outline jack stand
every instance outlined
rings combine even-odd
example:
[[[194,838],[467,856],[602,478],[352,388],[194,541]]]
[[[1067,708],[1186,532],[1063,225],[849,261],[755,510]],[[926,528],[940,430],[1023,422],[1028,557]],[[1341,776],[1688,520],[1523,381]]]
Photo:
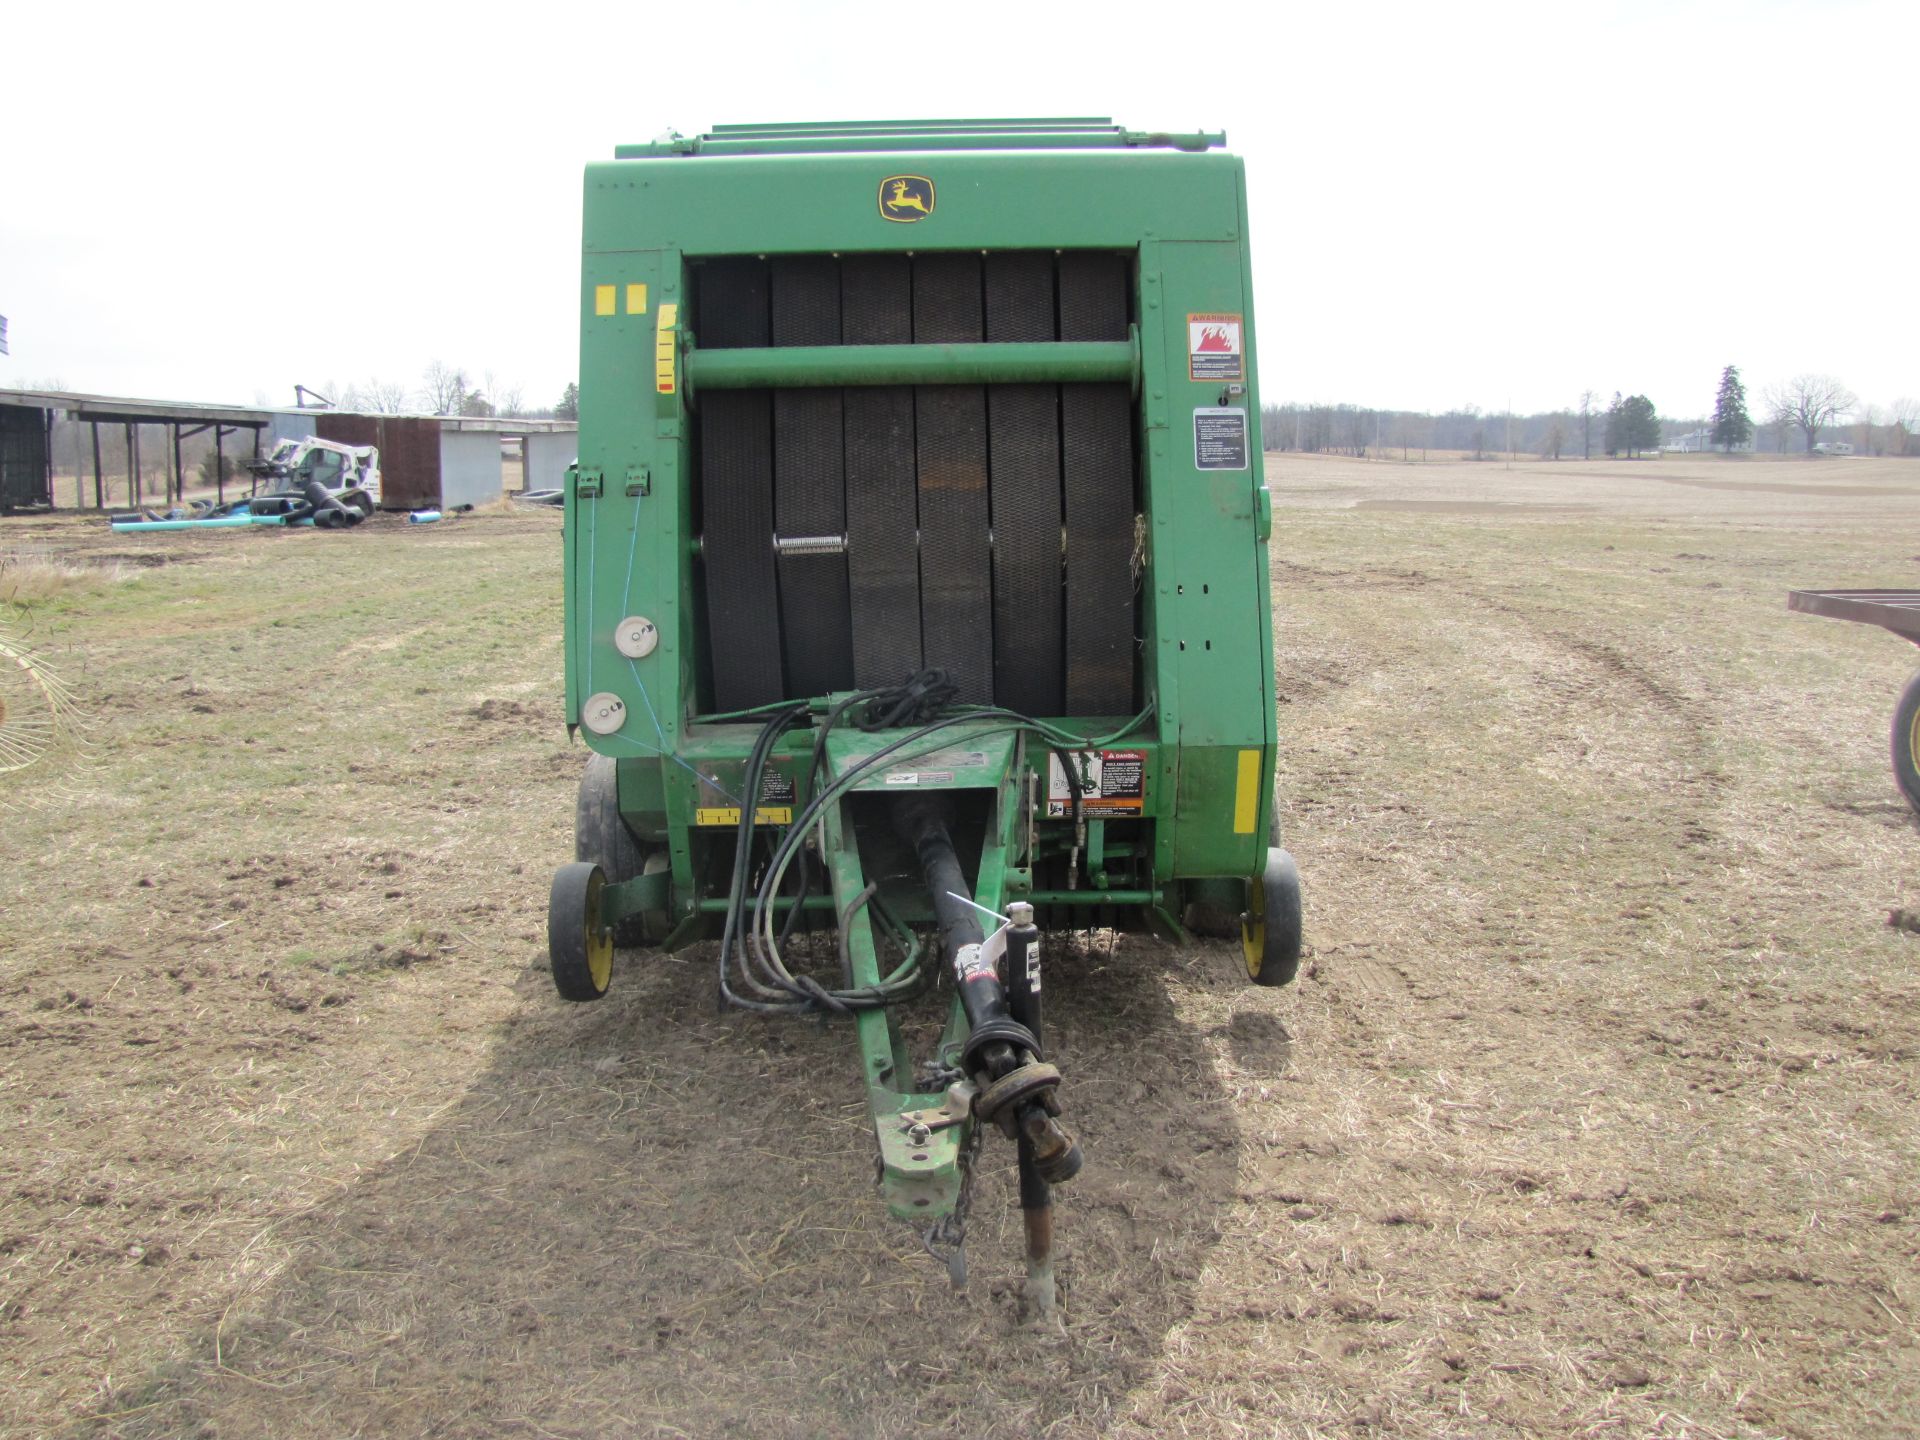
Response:
[[[1051,1188],[1037,1163],[1035,1138],[1024,1125],[1017,1137],[1019,1190],[1025,1240],[1026,1277],[1021,1292],[1021,1317],[1027,1325],[1054,1333],[1065,1333],[1057,1308],[1057,1290],[1053,1265],[1053,1214]],[[1006,950],[1008,1011],[1038,1039],[1042,1041],[1040,938],[1030,903],[1010,903]]]

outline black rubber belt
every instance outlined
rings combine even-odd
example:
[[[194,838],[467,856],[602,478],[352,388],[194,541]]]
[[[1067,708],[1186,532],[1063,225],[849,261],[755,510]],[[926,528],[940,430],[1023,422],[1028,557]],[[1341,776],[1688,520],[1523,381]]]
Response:
[[[781,659],[778,589],[774,562],[773,437],[771,396],[765,391],[719,391],[701,396],[699,414],[702,551],[715,710],[730,712],[786,698]],[[750,258],[711,261],[698,272],[694,322],[699,345],[709,348],[764,347],[769,343],[767,266]]]
[[[991,562],[985,387],[937,385],[915,387],[917,485],[920,533],[922,645],[926,665],[947,669],[963,702],[990,703],[993,697]],[[913,259],[913,343],[980,342],[983,331],[980,257],[968,254],[930,254]]]
[[[841,391],[834,389],[780,389],[773,396],[775,534],[782,540],[840,538],[845,534],[844,463]],[[781,626],[790,697],[809,698],[851,688],[854,676],[847,563],[844,551],[810,553],[777,553]],[[771,333],[774,346],[841,344],[840,268],[831,256],[776,257],[771,264]]]
[[[920,585],[918,553],[913,391],[907,386],[850,388],[844,392],[845,486],[854,682],[860,688],[900,684],[921,668]],[[846,256],[841,266],[842,338],[845,344],[904,344],[913,341],[911,262],[903,255]]]
[[[1132,567],[1134,544],[1134,462],[1129,389],[1123,384],[1063,384],[1061,402],[1065,544],[1065,714],[1081,716],[1130,714],[1134,707],[1134,613]],[[1126,339],[1128,322],[1127,265],[1118,253],[1064,253],[1059,260],[1060,339],[1069,341]]]
[[[1061,474],[1059,386],[1014,383],[991,387],[987,392],[992,539],[994,694],[997,702],[1032,716],[1063,715],[1061,537]],[[1053,340],[1055,336],[1053,255],[1045,252],[1006,252],[985,257],[986,340],[997,343]]]

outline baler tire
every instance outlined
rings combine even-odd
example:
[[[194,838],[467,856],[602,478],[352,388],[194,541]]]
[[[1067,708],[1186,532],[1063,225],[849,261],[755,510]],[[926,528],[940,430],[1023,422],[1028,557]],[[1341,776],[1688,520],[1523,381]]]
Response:
[[[1302,902],[1298,868],[1287,850],[1276,847],[1269,849],[1266,869],[1258,884],[1249,888],[1254,905],[1241,920],[1242,945],[1250,980],[1259,986],[1285,986],[1297,976],[1302,950]]]
[[[601,923],[601,899],[606,883],[605,873],[595,864],[578,861],[561,866],[554,875],[549,898],[548,937],[550,970],[559,996],[568,1001],[583,1002],[601,999],[610,984],[614,939],[610,929]]]
[[[1241,927],[1241,913],[1215,903],[1196,901],[1186,904],[1182,914],[1182,923],[1186,929],[1203,938],[1224,940],[1238,938]]]
[[[1241,938],[1244,911],[1231,909],[1216,902],[1194,900],[1184,907],[1181,919],[1185,928],[1203,938],[1229,940]],[[1270,816],[1269,831],[1269,847],[1280,847],[1280,829],[1277,803]]]
[[[617,806],[617,765],[612,757],[590,754],[578,789],[575,820],[575,860],[598,864],[610,883],[618,884],[666,867],[666,847],[646,844],[627,825]],[[662,911],[628,916],[614,927],[614,942],[624,948],[656,943],[669,929],[668,916]]]
[[[1920,813],[1920,673],[1916,673],[1903,690],[1895,711],[1891,731],[1891,754],[1894,777],[1909,806]]]

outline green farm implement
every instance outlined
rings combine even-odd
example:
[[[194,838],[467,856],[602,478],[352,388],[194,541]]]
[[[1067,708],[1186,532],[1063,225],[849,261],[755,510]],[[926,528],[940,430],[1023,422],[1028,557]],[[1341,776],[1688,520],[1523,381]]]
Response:
[[[1047,1052],[1040,1014],[1042,934],[1097,927],[1238,933],[1253,981],[1286,984],[1300,957],[1299,881],[1273,827],[1273,668],[1243,168],[1217,135],[1131,132],[1099,119],[728,127],[621,149],[585,172],[579,456],[565,490],[566,713],[593,751],[579,795],[576,857],[553,881],[548,934],[557,989],[577,1001],[605,993],[618,944],[671,948],[717,940],[716,985],[727,1002],[755,1012],[844,1016],[854,1031],[879,1149],[882,1198],[957,1271],[970,1156],[980,1133],[995,1128],[1018,1144],[1032,1309],[1052,1310],[1050,1189],[1080,1169],[1061,1064]],[[950,1015],[930,1055],[909,1056],[895,1012],[930,994]]]

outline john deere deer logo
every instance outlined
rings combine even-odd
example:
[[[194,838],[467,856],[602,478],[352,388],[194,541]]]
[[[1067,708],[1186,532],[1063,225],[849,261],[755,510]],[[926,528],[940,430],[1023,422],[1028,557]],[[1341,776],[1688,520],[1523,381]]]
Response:
[[[879,209],[882,217],[890,221],[910,223],[930,216],[935,206],[934,184],[927,178],[918,176],[892,176],[881,182],[879,193]]]

